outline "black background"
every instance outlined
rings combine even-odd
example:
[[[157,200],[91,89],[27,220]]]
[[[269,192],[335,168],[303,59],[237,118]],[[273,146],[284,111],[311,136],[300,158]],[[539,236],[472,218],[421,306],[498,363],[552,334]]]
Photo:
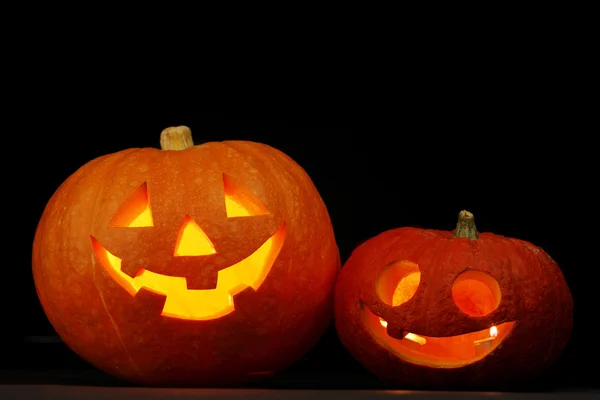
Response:
[[[288,13],[235,13],[234,6],[221,15],[198,9],[169,16],[163,3],[159,18],[150,18],[151,7],[137,7],[132,14],[123,9],[27,6],[20,10],[14,4],[3,13],[2,68],[0,119],[2,240],[0,287],[0,383],[120,384],[90,367],[61,343],[44,343],[38,339],[55,335],[38,302],[31,274],[31,247],[36,226],[48,198],[71,173],[94,157],[132,147],[159,147],[159,134],[166,126],[188,125],[197,141],[243,139],[265,142],[289,154],[309,173],[329,209],[343,262],[356,245],[384,230],[401,226],[453,229],[460,209],[473,211],[479,230],[525,239],[546,250],[560,264],[575,301],[575,326],[572,338],[559,361],[530,389],[598,387],[598,318],[597,193],[597,69],[593,56],[598,43],[589,43],[596,23],[586,22],[587,9],[569,13],[565,7],[538,6],[531,12],[523,8],[459,9],[457,15],[431,8],[422,14],[381,13],[353,17],[314,10],[296,26]],[[313,350],[269,386],[301,388],[315,387],[336,388],[377,387],[378,383],[343,349],[331,327]]]
[[[560,264],[575,299],[575,327],[571,342],[553,368],[534,384],[540,387],[569,386],[596,386],[598,343],[595,279],[599,263],[591,255],[591,226],[595,211],[592,198],[594,160],[584,156],[591,143],[576,122],[576,111],[560,97],[511,98],[511,102],[473,99],[459,103],[428,100],[377,111],[334,107],[321,111],[227,109],[218,111],[195,110],[193,101],[186,107],[174,106],[168,98],[136,104],[127,96],[100,107],[88,106],[89,94],[78,100],[75,91],[64,97],[54,97],[51,91],[39,91],[34,116],[25,112],[7,117],[11,123],[4,150],[6,157],[17,157],[5,167],[7,179],[3,198],[8,218],[4,248],[11,256],[3,261],[2,302],[5,306],[2,321],[3,370],[93,369],[60,343],[31,343],[31,336],[55,336],[38,302],[31,274],[31,246],[36,225],[47,201],[60,184],[82,164],[96,157],[130,147],[158,147],[160,131],[167,126],[188,125],[196,143],[236,139],[264,142],[286,152],[307,171],[328,206],[343,263],[358,244],[386,229],[407,226],[452,230],[459,210],[466,209],[474,213],[478,229],[527,240],[546,250]],[[292,377],[317,376],[325,386],[329,379],[349,388],[361,379],[373,383],[372,377],[341,347],[332,326],[314,349],[286,373]]]

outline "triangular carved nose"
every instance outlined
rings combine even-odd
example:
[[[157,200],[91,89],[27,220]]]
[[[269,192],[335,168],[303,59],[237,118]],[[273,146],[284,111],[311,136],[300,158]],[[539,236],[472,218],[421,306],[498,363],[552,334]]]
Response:
[[[215,254],[216,250],[212,242],[196,222],[190,217],[186,215],[179,232],[174,252],[174,256],[201,256]]]

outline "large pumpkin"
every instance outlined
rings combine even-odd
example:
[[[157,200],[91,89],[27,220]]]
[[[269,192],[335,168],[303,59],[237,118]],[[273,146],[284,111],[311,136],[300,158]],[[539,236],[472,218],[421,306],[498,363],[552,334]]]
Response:
[[[379,234],[355,249],[341,270],[335,290],[335,323],[340,339],[352,355],[368,369],[388,384],[414,388],[489,387],[505,386],[534,377],[556,360],[569,339],[573,321],[571,294],[559,267],[545,251],[527,242],[490,233],[478,233],[471,213],[462,211],[455,232],[410,228],[398,228]]]
[[[164,129],[161,138],[161,150],[150,148],[129,149],[97,158],[81,167],[58,188],[43,212],[33,243],[33,273],[39,299],[53,327],[69,347],[96,367],[125,380],[148,385],[209,386],[237,384],[268,375],[293,363],[312,347],[331,320],[333,285],[341,262],[329,216],[319,193],[303,169],[289,157],[268,145],[245,141],[212,142],[194,146],[187,126]]]

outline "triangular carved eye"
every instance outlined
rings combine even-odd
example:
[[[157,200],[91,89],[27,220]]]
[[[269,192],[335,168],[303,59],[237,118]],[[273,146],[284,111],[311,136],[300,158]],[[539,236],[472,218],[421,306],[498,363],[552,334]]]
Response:
[[[215,247],[211,241],[201,228],[195,223],[191,217],[186,216],[178,235],[174,255],[177,256],[200,256],[214,254],[216,253]]]
[[[247,188],[241,185],[226,174],[223,174],[225,204],[228,218],[235,217],[245,217],[269,214],[271,214],[261,200]]]
[[[129,197],[119,208],[109,224],[109,227],[150,227],[154,225],[149,201],[146,182],[136,189]]]

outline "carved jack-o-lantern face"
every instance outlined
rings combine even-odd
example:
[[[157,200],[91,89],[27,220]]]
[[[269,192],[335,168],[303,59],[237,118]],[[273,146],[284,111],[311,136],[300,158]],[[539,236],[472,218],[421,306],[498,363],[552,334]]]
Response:
[[[540,373],[554,361],[568,341],[572,325],[572,299],[567,285],[557,264],[542,250],[527,242],[490,233],[478,233],[471,213],[462,211],[454,231],[408,228],[391,229],[368,240],[354,251],[342,269],[335,288],[335,312],[336,328],[343,344],[368,369],[383,380],[408,387],[443,387],[470,386],[487,387],[513,382]],[[540,334],[552,340],[540,340]],[[527,362],[514,362],[525,358]]]
[[[418,265],[409,260],[389,263],[378,276],[376,286],[377,295],[384,305],[395,308],[393,312],[389,310],[390,320],[388,321],[372,312],[367,306],[361,303],[363,321],[375,338],[399,357],[415,364],[448,368],[458,368],[475,362],[485,357],[501,344],[513,328],[517,321],[508,321],[493,325],[488,329],[478,330],[450,336],[428,336],[407,331],[403,328],[404,318],[400,319],[396,325],[394,315],[403,313],[403,306],[416,295],[427,296],[427,292],[422,289],[428,286],[421,283],[421,272]],[[449,294],[437,293],[440,299],[432,299],[433,304],[437,303],[445,295],[454,301],[452,312],[463,314],[465,318],[479,318],[488,316],[501,305],[502,293],[497,280],[488,273],[468,268],[463,271],[456,273]],[[388,325],[390,325],[390,334],[388,334]]]
[[[203,229],[189,215],[185,215],[180,225],[175,244],[172,249],[162,249],[172,253],[171,263],[173,268],[169,269],[169,263],[162,269],[164,273],[153,272],[150,266],[143,266],[127,258],[133,256],[125,254],[122,258],[115,255],[92,236],[93,249],[100,263],[113,279],[134,297],[141,288],[166,296],[162,315],[169,317],[194,320],[206,320],[221,317],[234,311],[233,296],[248,287],[258,290],[271,268],[283,245],[285,229],[285,223],[252,253],[233,265],[220,267],[215,287],[203,289],[189,288],[188,282],[192,281],[193,277],[177,276],[177,263],[187,265],[203,261],[207,258],[218,256],[218,250]],[[146,182],[119,207],[109,224],[109,229],[154,229],[154,223],[148,186]],[[228,176],[223,173],[224,202],[227,218],[244,218],[271,214],[258,197]],[[128,261],[128,266],[124,268],[123,258]]]
[[[160,134],[160,148],[130,148],[91,160],[66,179],[48,202],[40,220],[33,243],[32,269],[38,297],[50,322],[68,346],[99,369],[134,383],[165,386],[214,386],[238,384],[269,375],[293,363],[313,346],[331,321],[331,295],[341,260],[327,209],[311,179],[293,159],[269,145],[248,141],[211,142],[194,145],[189,127],[182,126],[165,128]]]

